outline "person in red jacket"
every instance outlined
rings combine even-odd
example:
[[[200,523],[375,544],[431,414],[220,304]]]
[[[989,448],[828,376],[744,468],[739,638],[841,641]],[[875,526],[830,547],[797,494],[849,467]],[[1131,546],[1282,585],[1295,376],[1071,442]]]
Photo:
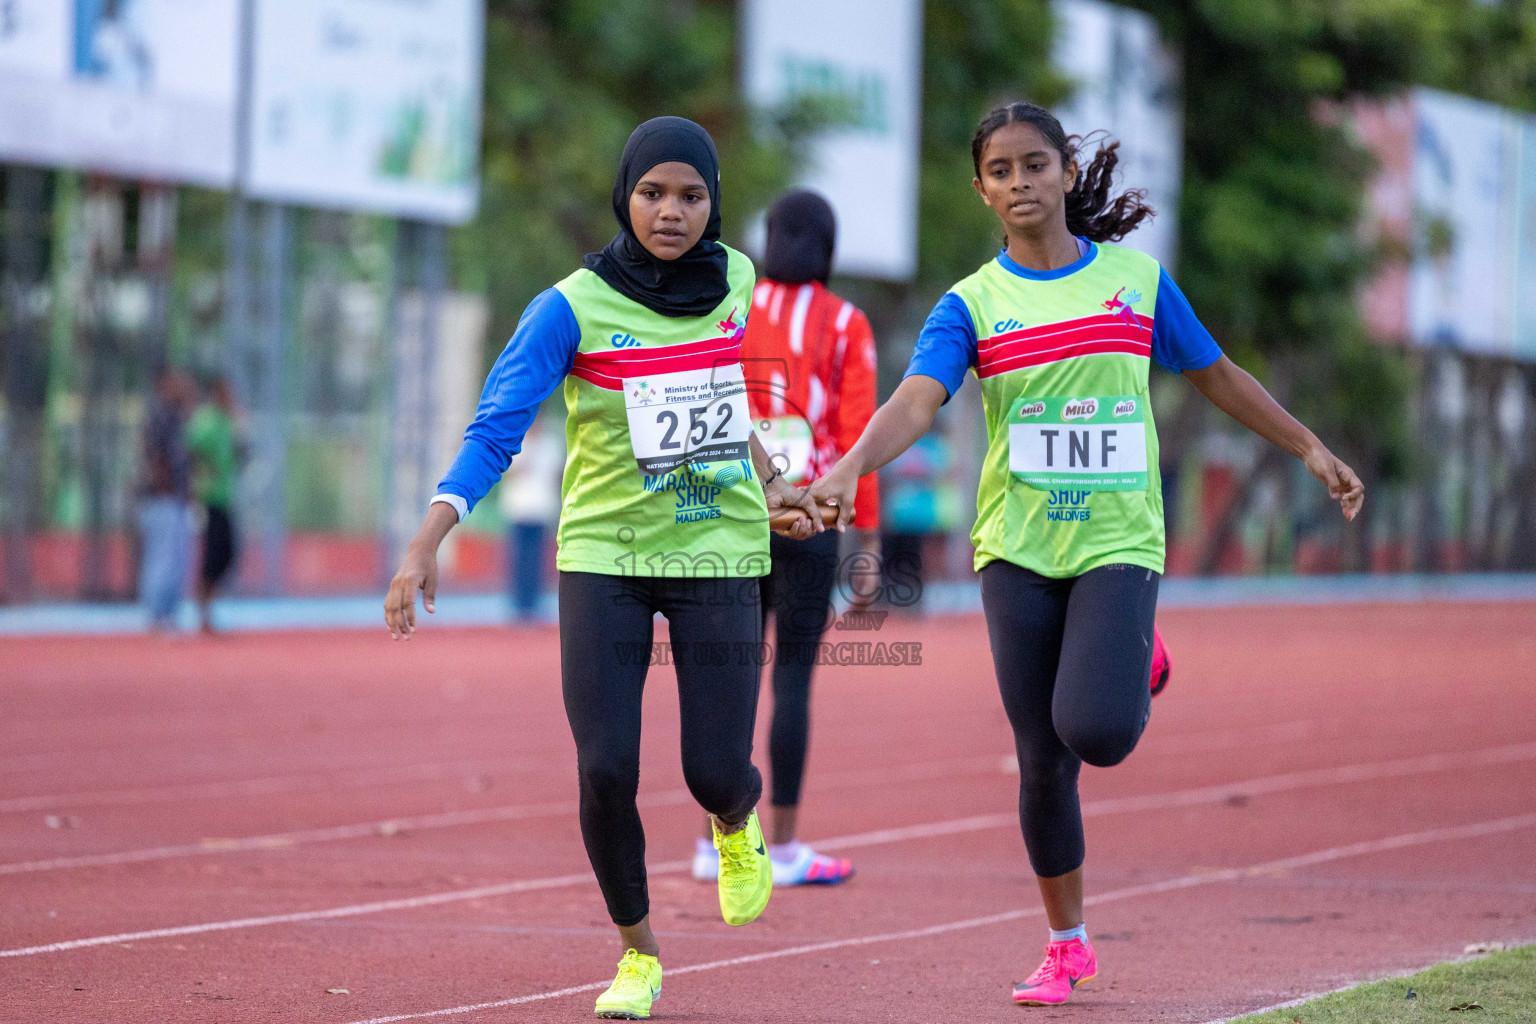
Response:
[[[803,487],[828,470],[853,445],[876,407],[876,352],[866,315],[825,287],[831,267],[836,223],[831,205],[817,193],[801,190],[784,194],[769,211],[763,277],[755,287],[741,352],[755,432],[789,483]],[[819,643],[832,615],[832,595],[838,572],[838,537],[830,530],[803,541],[775,536],[771,539],[772,573],[763,579],[763,610],[774,609],[776,622],[770,755],[772,778],[771,856],[774,885],[833,884],[848,878],[854,870],[850,861],[821,855],[797,840],[796,823],[808,742],[810,682]],[[873,473],[858,482],[854,520],[863,550],[878,554],[879,500],[877,478]],[[710,840],[698,841],[692,873],[701,880],[715,879],[719,859]],[[849,600],[862,606],[873,594],[854,592]]]

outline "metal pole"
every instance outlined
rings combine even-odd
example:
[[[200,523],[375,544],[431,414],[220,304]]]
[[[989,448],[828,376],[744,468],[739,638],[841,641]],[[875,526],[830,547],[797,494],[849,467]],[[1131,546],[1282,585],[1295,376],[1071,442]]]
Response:
[[[419,514],[424,512],[433,494],[439,468],[436,464],[440,427],[437,404],[439,330],[446,275],[446,232],[442,225],[423,223],[418,225],[421,316],[418,387],[420,426],[417,455],[415,504]]]
[[[284,415],[284,366],[287,337],[287,285],[292,228],[292,211],[283,204],[268,204],[263,210],[263,280],[258,347],[256,352],[255,417],[256,507],[260,521],[259,536],[263,573],[262,592],[272,597],[283,592],[285,586],[286,526],[285,489],[286,465],[286,425]]]
[[[12,166],[6,174],[6,226],[3,302],[7,316],[3,328],[6,341],[4,391],[6,403],[4,489],[3,501],[4,593],[12,600],[29,598],[32,588],[31,534],[42,524],[42,468],[48,376],[48,337],[33,300],[45,280],[47,268],[43,253],[49,218],[47,206],[48,171]]]
[[[137,263],[139,271],[148,279],[151,303],[149,320],[146,326],[145,350],[148,354],[147,365],[154,370],[169,364],[170,323],[177,224],[177,189],[161,183],[142,183],[139,189]]]
[[[397,219],[392,249],[385,330],[389,354],[389,371],[383,489],[384,512],[381,524],[384,558],[382,577],[386,580],[390,578],[408,542],[412,511],[400,497],[409,474],[405,469],[411,436],[407,420],[410,414],[407,390],[410,371],[406,356],[405,319],[401,314],[402,295],[408,285],[412,234],[410,222]]]
[[[227,213],[226,236],[226,296],[224,314],[225,353],[224,362],[233,393],[240,408],[248,410],[253,408],[254,398],[250,376],[251,290],[250,257],[250,203],[237,192],[231,198]]]

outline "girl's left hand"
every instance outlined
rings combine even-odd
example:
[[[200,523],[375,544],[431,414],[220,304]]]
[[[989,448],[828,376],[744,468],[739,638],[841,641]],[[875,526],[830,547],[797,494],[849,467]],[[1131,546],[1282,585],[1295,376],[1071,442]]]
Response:
[[[1311,474],[1328,488],[1330,498],[1339,501],[1344,517],[1351,521],[1356,517],[1363,504],[1364,489],[1363,484],[1353,470],[1324,446],[1319,444],[1304,457],[1305,466]]]
[[[807,489],[793,487],[780,475],[776,475],[771,482],[764,485],[764,492],[770,517],[779,509],[797,507],[805,513],[805,517],[792,524],[786,535],[798,540],[804,540],[823,529],[820,514]]]

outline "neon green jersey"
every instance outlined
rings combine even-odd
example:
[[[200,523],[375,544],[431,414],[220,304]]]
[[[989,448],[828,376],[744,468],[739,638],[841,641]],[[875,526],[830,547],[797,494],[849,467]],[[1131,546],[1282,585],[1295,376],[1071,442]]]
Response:
[[[1001,558],[1053,578],[1073,577],[1105,564],[1127,563],[1163,572],[1165,541],[1158,464],[1158,441],[1149,403],[1148,378],[1161,269],[1154,259],[1129,249],[1100,244],[1070,269],[1048,273],[1020,273],[996,259],[954,286],[976,342],[973,366],[983,394],[988,442],[977,498],[977,518],[972,534],[976,569]],[[917,356],[908,372],[928,373]]]
[[[560,570],[657,577],[762,576],[769,569],[767,511],[762,489],[753,470],[748,446],[752,429],[739,350],[754,284],[753,265],[744,255],[728,249],[729,294],[708,317],[666,317],[620,294],[587,269],[580,269],[554,287],[567,299],[581,336],[564,389],[567,411],[567,462],[563,480],[557,563]]]

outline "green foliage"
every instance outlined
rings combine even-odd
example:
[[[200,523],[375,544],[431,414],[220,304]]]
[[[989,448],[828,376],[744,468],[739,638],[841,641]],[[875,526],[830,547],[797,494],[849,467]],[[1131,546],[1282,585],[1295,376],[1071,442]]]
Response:
[[[1336,100],[1427,84],[1536,108],[1536,4],[1505,0],[1129,0],[1152,13],[1185,58],[1185,171],[1178,276],[1191,300],[1228,352],[1263,376],[1285,371],[1303,410],[1390,475],[1406,465],[1405,374],[1400,356],[1375,350],[1362,337],[1356,298],[1376,259],[1358,232],[1371,161],[1329,111]],[[693,117],[712,131],[722,153],[727,240],[737,241],[750,216],[790,180],[805,133],[844,114],[808,108],[753,114],[738,93],[738,5],[731,0],[491,0],[488,9],[481,216],[454,238],[458,281],[492,299],[494,338],[507,337],[526,302],[603,244],[615,230],[608,202],[617,158],[634,124],[663,112]],[[1068,86],[1050,67],[1050,0],[930,0],[925,4],[918,280],[908,287],[839,282],[869,307],[881,337],[910,332],[936,294],[986,260],[999,241],[996,221],[971,192],[970,138],[977,120],[997,102],[1024,97],[1048,105],[1062,100]]]
[[[638,122],[666,112],[691,117],[712,131],[722,155],[726,241],[737,242],[752,213],[764,207],[790,181],[807,134],[850,114],[805,103],[777,111],[751,111],[738,93],[738,4],[727,0],[491,0],[488,9],[481,214],[474,223],[455,234],[456,276],[461,286],[485,292],[492,300],[494,338],[507,337],[527,300],[577,267],[582,255],[603,245],[615,230],[610,204],[613,176],[624,141]],[[934,0],[926,4],[921,158],[919,286],[928,299],[987,259],[997,239],[996,221],[971,192],[970,138],[977,120],[996,102],[1023,97],[1049,103],[1064,95],[1064,85],[1049,69],[1051,26],[1048,0]],[[902,287],[886,298],[899,305],[910,290]]]
[[[794,140],[815,117],[789,115],[756,131],[737,83],[737,3],[726,0],[492,0],[488,5],[481,208],[479,219],[455,235],[456,272],[460,285],[487,293],[493,310],[493,337],[506,338],[529,299],[579,266],[582,255],[600,248],[617,231],[610,205],[614,176],[625,140],[637,124],[655,115],[674,114],[694,119],[710,130],[721,153],[725,240],[736,245],[751,215],[789,181]]]
[[[1436,73],[1422,75],[1422,82],[1518,108],[1536,111],[1536,5],[1526,0],[1496,0],[1492,2],[1461,0],[1446,5],[1456,12],[1446,26],[1443,43],[1444,58],[1436,63]]]
[[[1185,60],[1185,171],[1181,207],[1179,279],[1194,305],[1230,356],[1293,393],[1295,410],[1362,465],[1368,477],[1401,475],[1408,463],[1409,433],[1405,420],[1408,379],[1400,353],[1381,351],[1363,338],[1357,298],[1381,255],[1367,247],[1359,232],[1373,162],[1338,116],[1336,103],[1356,95],[1383,95],[1422,81],[1452,86],[1457,62],[1447,40],[1471,15],[1471,0],[1154,0],[1143,4],[1182,48]]]
[[[985,262],[1000,244],[1001,231],[994,214],[977,198],[970,185],[974,176],[970,148],[976,125],[987,111],[1002,103],[1024,98],[1048,106],[1066,95],[1066,83],[1051,70],[1050,55],[1053,24],[1048,0],[930,0],[925,4],[919,246],[919,290],[936,295]]]

